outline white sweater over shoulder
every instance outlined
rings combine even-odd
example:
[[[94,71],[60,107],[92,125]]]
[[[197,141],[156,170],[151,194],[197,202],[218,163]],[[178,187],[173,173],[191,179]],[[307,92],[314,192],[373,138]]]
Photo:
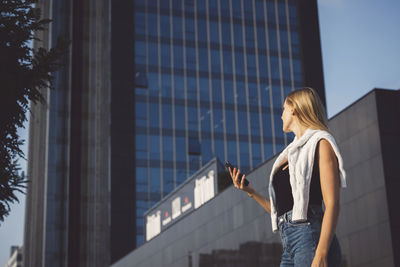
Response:
[[[343,165],[343,161],[338,147],[333,136],[329,132],[322,130],[317,130],[308,128],[305,132],[298,140],[297,135],[292,142],[280,153],[273,165],[270,176],[269,185],[269,194],[271,205],[271,212],[272,228],[273,232],[278,232],[278,222],[275,199],[275,192],[272,183],[274,175],[283,163],[283,162],[288,161],[289,165],[290,185],[291,185],[294,204],[292,214],[292,220],[295,222],[307,221],[307,212],[309,200],[309,191],[316,147],[319,140],[326,139],[331,145],[335,153],[338,160],[340,180],[341,187],[346,187],[346,174]]]

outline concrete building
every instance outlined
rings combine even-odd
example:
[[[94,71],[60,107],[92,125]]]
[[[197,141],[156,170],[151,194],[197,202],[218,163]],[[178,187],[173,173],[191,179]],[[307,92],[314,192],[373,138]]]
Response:
[[[341,211],[336,232],[342,249],[343,267],[400,266],[400,247],[399,216],[398,209],[400,184],[399,179],[400,168],[397,152],[400,147],[400,90],[374,89],[329,120],[329,128],[332,130],[344,160],[344,167],[347,173],[348,188],[341,190]],[[282,249],[279,234],[272,234],[270,216],[255,201],[232,186],[219,193],[201,207],[175,223],[113,265],[113,267],[178,266],[202,267],[207,266],[279,266]],[[247,178],[258,191],[267,194],[269,176],[275,157],[263,163],[247,174]]]
[[[108,266],[110,262],[110,128],[111,121],[110,114],[110,1],[97,1],[41,0],[35,5],[40,8],[42,17],[53,19],[47,31],[35,33],[41,41],[34,41],[34,48],[42,47],[47,48],[53,47],[59,35],[71,41],[71,49],[64,62],[65,67],[54,75],[53,90],[47,89],[42,92],[47,104],[31,105],[32,114],[30,119],[27,176],[29,180],[26,201],[24,244],[24,266]]]
[[[21,247],[16,246],[12,246],[10,252],[10,257],[5,267],[22,267],[23,255],[23,248]]]

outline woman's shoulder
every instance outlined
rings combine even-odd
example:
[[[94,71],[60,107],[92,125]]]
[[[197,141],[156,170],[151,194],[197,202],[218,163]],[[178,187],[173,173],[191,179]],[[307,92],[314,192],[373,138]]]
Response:
[[[332,133],[328,131],[321,129],[316,129],[314,133],[312,138],[317,140],[318,142],[321,139],[335,140],[335,139]]]
[[[329,132],[325,130],[314,130],[313,134],[312,135],[309,140],[308,140],[304,146],[306,151],[310,151],[315,148],[322,142],[326,142],[325,146],[327,144],[331,146],[337,146],[334,136]]]
[[[319,152],[321,152],[321,150],[329,152],[330,154],[334,153],[335,149],[336,147],[337,149],[337,144],[334,137],[330,132],[323,130],[319,130],[318,134],[315,134],[313,139],[314,139],[312,143],[318,148]]]

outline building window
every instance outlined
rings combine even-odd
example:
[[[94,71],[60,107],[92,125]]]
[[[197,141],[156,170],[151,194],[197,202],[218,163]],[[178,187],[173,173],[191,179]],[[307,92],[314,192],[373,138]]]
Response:
[[[189,155],[200,155],[201,153],[201,147],[199,142],[198,139],[194,138],[189,138],[189,152],[188,150]]]

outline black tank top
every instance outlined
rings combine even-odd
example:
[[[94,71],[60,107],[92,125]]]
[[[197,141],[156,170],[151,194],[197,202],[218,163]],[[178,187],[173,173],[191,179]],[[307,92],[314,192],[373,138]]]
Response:
[[[288,211],[292,210],[293,206],[293,199],[292,192],[290,184],[289,167],[284,170],[283,169],[288,163],[284,163],[274,175],[273,181],[273,185],[275,193],[276,199],[276,208],[279,217]],[[309,204],[322,205],[322,195],[320,183],[319,166],[318,157],[317,153],[315,153],[312,176],[310,185]]]

